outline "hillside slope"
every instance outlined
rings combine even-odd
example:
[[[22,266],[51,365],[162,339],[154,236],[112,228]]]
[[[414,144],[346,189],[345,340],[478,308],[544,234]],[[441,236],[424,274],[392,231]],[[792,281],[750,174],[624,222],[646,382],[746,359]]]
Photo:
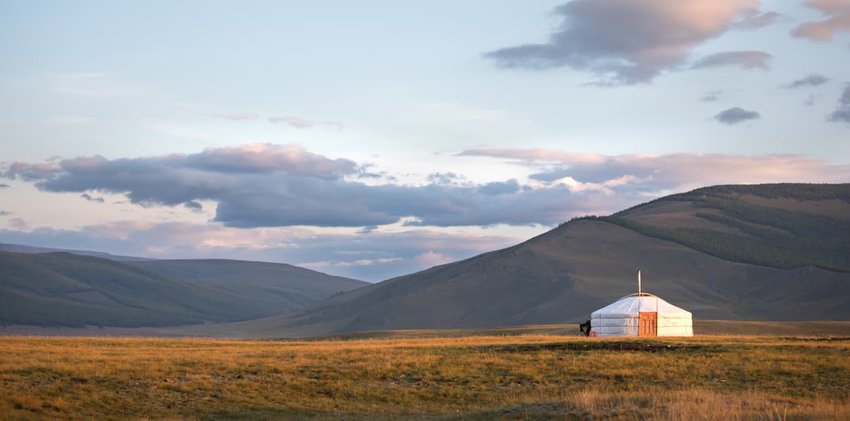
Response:
[[[834,271],[850,272],[850,185],[773,184],[753,186],[716,186],[665,197],[618,213],[602,219],[653,237],[674,241],[694,249],[728,260],[787,269],[810,265]]]
[[[128,262],[154,260],[147,258],[128,256],[114,255],[109,253],[85,250],[64,249],[40,247],[16,244],[0,243],[0,252],[24,253],[31,254],[41,254],[48,253],[63,252],[76,255],[96,257],[111,260],[122,262]]]
[[[386,281],[327,299],[295,317],[262,320],[270,334],[276,322],[279,334],[324,334],[366,330],[429,328],[458,328],[551,323],[585,320],[593,310],[635,290],[635,271],[643,269],[645,289],[693,312],[696,318],[744,320],[850,320],[850,274],[841,270],[849,237],[845,235],[849,227],[847,195],[850,185],[826,186],[822,192],[821,186],[775,185],[765,186],[740,186],[747,194],[728,186],[703,189],[669,200],[661,200],[618,214],[613,218],[578,219],[516,246]],[[737,221],[765,221],[756,229],[776,231],[778,236],[791,238],[778,245],[771,243],[772,236],[760,237],[747,227],[743,229],[702,216],[705,202],[688,199],[708,194],[723,197],[729,209],[739,210]],[[633,227],[638,223],[652,227],[657,231],[679,233],[675,229],[698,230],[700,242],[688,247],[686,241],[663,235],[649,235]],[[795,237],[806,247],[820,239],[820,249],[793,260],[782,260],[763,251],[775,250],[791,255],[803,251],[792,242]],[[735,248],[735,259],[724,255],[722,247],[705,252],[714,239],[722,239],[727,245],[728,235],[736,235],[745,246]],[[756,207],[770,215],[766,218],[747,213]],[[825,226],[814,233],[805,232],[812,224]],[[782,224],[775,223],[777,215],[787,217]]]
[[[226,322],[258,318],[293,310],[336,293],[360,286],[363,282],[330,276],[292,266],[236,261],[165,261],[133,262],[133,264],[158,263],[147,270],[120,262],[95,257],[64,253],[18,253],[0,252],[0,324],[25,324],[47,326],[169,326],[208,322]],[[215,283],[226,275],[232,282],[226,288]],[[244,290],[240,292],[240,273],[245,275]],[[211,282],[201,282],[200,278],[209,276]],[[213,275],[218,270],[219,278]]]
[[[138,268],[165,278],[183,281],[195,285],[207,287],[250,301],[263,308],[276,309],[280,311],[298,309],[334,294],[369,285],[365,282],[331,275],[291,265],[271,263],[216,259],[207,260],[155,260],[129,263]]]

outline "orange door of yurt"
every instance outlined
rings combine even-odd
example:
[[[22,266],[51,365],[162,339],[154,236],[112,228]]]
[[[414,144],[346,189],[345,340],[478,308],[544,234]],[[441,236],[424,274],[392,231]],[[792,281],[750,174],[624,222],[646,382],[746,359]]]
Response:
[[[657,336],[657,312],[639,312],[639,330],[638,328],[639,336]]]

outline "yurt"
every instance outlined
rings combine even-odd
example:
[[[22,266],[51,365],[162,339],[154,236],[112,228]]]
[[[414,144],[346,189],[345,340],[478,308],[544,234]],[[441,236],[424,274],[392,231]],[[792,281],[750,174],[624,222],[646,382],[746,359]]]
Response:
[[[589,335],[601,337],[612,336],[693,336],[692,319],[692,314],[684,309],[677,307],[654,295],[642,292],[638,292],[621,298],[615,302],[592,313],[590,330]]]

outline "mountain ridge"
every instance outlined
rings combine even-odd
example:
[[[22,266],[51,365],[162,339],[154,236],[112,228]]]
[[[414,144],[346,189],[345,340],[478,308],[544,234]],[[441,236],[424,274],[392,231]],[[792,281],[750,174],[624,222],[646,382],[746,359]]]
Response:
[[[166,326],[206,323],[219,323],[253,319],[290,312],[339,292],[362,286],[365,282],[328,275],[290,265],[229,260],[146,260],[118,261],[90,255],[65,252],[35,252],[19,253],[0,250],[0,324],[27,324],[47,326],[80,326],[84,325],[125,327]],[[231,268],[230,272],[221,270],[222,263]]]
[[[781,184],[707,187],[658,199],[604,217],[579,217],[519,244],[417,272],[333,294],[286,312],[224,325],[224,330],[238,336],[244,331],[267,337],[321,336],[363,331],[409,329],[480,328],[584,321],[591,312],[635,290],[635,274],[640,268],[644,275],[644,289],[693,312],[695,319],[750,320],[850,320],[850,275],[843,266],[850,249],[850,205],[850,184],[828,185]],[[228,292],[238,268],[230,274],[216,265],[233,264],[226,260],[208,260],[204,269],[192,269],[199,278],[182,276],[199,287]],[[180,271],[168,266],[176,263],[165,260],[126,263],[158,273],[161,278],[180,277]],[[265,292],[264,277],[259,277],[244,291]]]
[[[779,185],[728,186],[708,187],[642,204],[607,217],[581,217],[517,245],[385,281],[320,301],[297,314],[263,321],[269,332],[322,335],[371,330],[447,328],[480,328],[584,321],[592,311],[636,290],[634,278],[638,269],[643,270],[645,289],[693,312],[695,318],[738,320],[850,320],[850,273],[818,266],[820,256],[794,260],[792,264],[777,264],[771,255],[746,260],[713,255],[700,241],[686,247],[681,238],[668,238],[635,228],[637,223],[662,231],[696,226],[704,239],[722,238],[737,231],[744,246],[765,240],[752,232],[704,217],[703,213],[723,214],[733,207],[706,206],[699,198],[707,193],[741,205],[745,210],[770,208],[767,227],[792,238],[801,235],[795,225],[813,215],[829,222],[827,229],[818,231],[816,235],[834,234],[823,241],[834,255],[845,256],[850,238],[842,235],[850,226],[850,184],[830,185],[823,192],[818,185],[783,184]],[[776,250],[783,253],[795,253],[795,245],[783,243]],[[779,224],[772,216],[789,214],[793,217]],[[796,190],[805,190],[801,200],[794,199]],[[743,222],[754,219],[735,214]],[[784,203],[789,195],[794,203]]]

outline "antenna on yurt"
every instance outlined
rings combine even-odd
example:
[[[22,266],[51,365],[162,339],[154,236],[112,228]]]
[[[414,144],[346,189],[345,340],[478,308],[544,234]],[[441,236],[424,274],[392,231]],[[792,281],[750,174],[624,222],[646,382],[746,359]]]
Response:
[[[638,274],[638,296],[642,295],[641,294],[641,272],[639,269]]]

